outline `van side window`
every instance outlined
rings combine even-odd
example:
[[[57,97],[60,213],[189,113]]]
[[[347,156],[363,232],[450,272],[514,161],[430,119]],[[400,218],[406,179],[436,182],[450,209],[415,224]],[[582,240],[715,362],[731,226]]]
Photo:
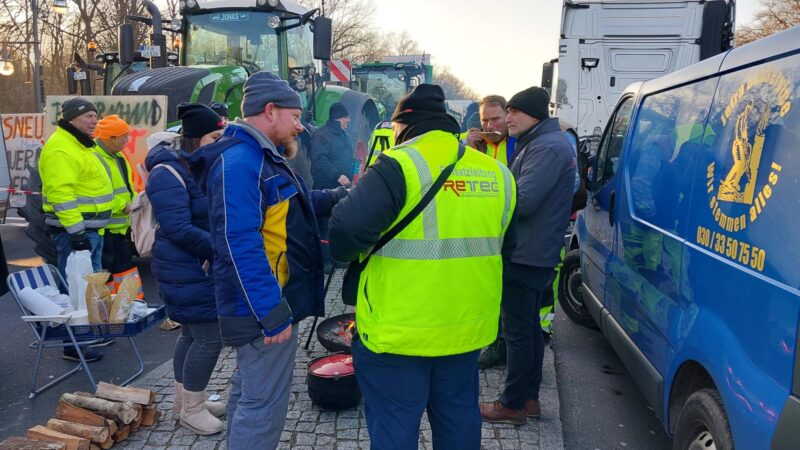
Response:
[[[704,175],[695,173],[697,155],[704,146],[713,143],[715,135],[707,120],[717,82],[716,77],[693,84],[648,96],[643,101],[638,113],[625,163],[628,171],[633,212],[637,218],[674,234],[685,225],[692,189],[706,181]]]
[[[628,96],[618,108],[611,120],[598,152],[598,158],[597,188],[601,187],[607,183],[613,177],[616,172],[625,136],[629,127],[633,103],[633,98]]]

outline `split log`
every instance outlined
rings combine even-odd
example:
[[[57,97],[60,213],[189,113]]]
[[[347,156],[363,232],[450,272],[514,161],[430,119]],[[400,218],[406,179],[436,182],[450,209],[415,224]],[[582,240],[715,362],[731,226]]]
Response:
[[[106,419],[106,425],[109,430],[109,433],[112,435],[117,432],[118,428],[116,421],[110,419]]]
[[[101,450],[99,446],[94,444],[90,444],[90,450]]]
[[[94,397],[89,397],[66,393],[61,395],[61,399],[76,406],[90,410],[103,416],[117,419],[124,424],[128,424],[134,421],[140,416],[141,412],[132,402],[115,402]]]
[[[155,392],[145,389],[130,387],[122,387],[100,381],[97,387],[95,396],[101,398],[114,401],[130,401],[133,403],[145,406],[150,406],[155,400]]]
[[[110,449],[114,444],[115,442],[113,438],[109,436],[109,439],[102,443],[97,444],[101,449],[106,450]]]
[[[56,419],[50,419],[47,423],[47,428],[67,434],[87,439],[93,442],[104,442],[111,436],[107,427],[99,427],[77,423]]]
[[[106,419],[105,418],[90,411],[67,402],[61,399],[55,413],[55,418],[61,420],[99,427],[107,427]]]
[[[130,433],[130,426],[128,425],[124,425],[126,426],[122,427],[116,432],[112,435],[113,440],[116,442],[121,442],[127,439]]]
[[[62,433],[39,425],[27,430],[27,437],[33,439],[50,442],[59,442],[65,444],[65,450],[89,450],[90,441],[86,439]]]
[[[141,421],[143,412],[143,408],[142,405],[136,404],[133,406],[137,409],[138,413],[138,416],[134,421],[130,423],[130,432],[133,433],[138,431],[141,425]]]
[[[19,437],[10,437],[0,442],[0,450],[64,450],[66,446],[62,443],[58,442],[47,442],[25,438]]]
[[[143,426],[154,426],[158,420],[159,412],[156,408],[153,407],[143,408],[141,424]]]

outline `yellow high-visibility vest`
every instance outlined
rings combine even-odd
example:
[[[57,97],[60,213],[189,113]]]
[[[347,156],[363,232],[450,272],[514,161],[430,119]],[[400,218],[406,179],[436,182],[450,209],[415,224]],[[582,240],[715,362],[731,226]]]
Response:
[[[511,173],[505,166],[473,149],[468,148],[443,187],[422,213],[370,259],[360,277],[356,310],[358,327],[362,343],[373,352],[420,356],[442,356],[469,352],[486,346],[496,339],[502,291],[502,242],[516,203],[516,187]],[[458,148],[457,136],[441,131],[432,131],[383,153],[400,164],[405,178],[406,200],[395,224],[416,206],[444,168],[456,160]]]
[[[109,153],[104,147],[101,142],[97,141],[97,153],[102,159],[111,179],[114,198],[112,216],[106,228],[109,232],[117,234],[126,234],[130,226],[130,216],[124,212],[125,208],[132,202],[134,195],[132,191],[134,186],[132,176],[131,168],[127,159],[121,152],[116,155]]]
[[[52,226],[63,228],[70,233],[78,233],[87,229],[100,230],[107,226],[112,215],[114,197],[111,180],[102,160],[96,152],[96,146],[88,148],[83,145],[71,134],[59,126],[43,147],[39,162],[39,170],[43,186],[43,209],[45,213],[45,223]]]

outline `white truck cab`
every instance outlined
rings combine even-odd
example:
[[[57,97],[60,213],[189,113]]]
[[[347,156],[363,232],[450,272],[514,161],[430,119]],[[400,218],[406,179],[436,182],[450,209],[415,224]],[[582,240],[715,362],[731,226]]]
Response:
[[[720,53],[732,47],[735,3],[731,0],[563,0],[559,58],[544,64],[542,86],[551,90],[551,113],[575,127],[580,138],[600,134],[621,93],[629,84],[658,77]]]

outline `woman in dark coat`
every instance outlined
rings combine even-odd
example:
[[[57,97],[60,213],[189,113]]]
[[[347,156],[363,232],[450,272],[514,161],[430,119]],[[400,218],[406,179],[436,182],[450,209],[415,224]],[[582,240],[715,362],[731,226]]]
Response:
[[[193,151],[216,140],[223,132],[223,120],[211,109],[201,104],[180,104],[178,108],[178,116],[182,121],[182,134],[179,140],[162,142],[151,149],[145,161],[149,174],[146,189],[158,227],[153,248],[153,273],[166,306],[169,318],[181,324],[181,333],[174,350],[175,394],[173,416],[180,416],[180,424],[200,435],[214,434],[222,430],[222,422],[214,416],[224,416],[226,406],[218,402],[206,402],[205,390],[221,350],[221,344],[211,269],[213,254],[208,213],[209,201],[192,176],[185,161]]]

